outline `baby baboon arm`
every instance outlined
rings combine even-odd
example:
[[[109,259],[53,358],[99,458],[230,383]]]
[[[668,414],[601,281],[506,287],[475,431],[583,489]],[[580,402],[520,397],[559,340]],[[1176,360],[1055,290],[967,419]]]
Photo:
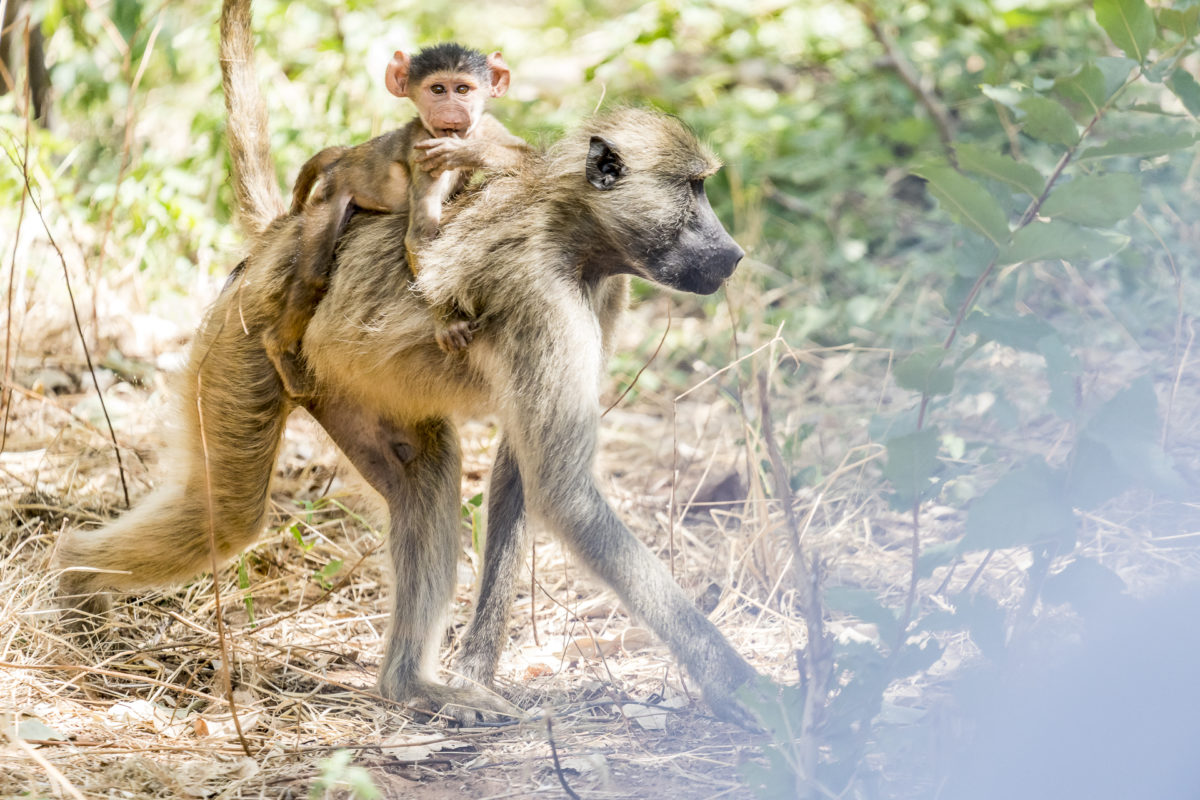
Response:
[[[484,115],[473,135],[466,139],[446,138],[427,139],[414,144],[415,162],[422,170],[436,176],[447,170],[478,169],[494,172],[502,172],[517,169],[533,150],[524,140],[510,133],[503,124],[490,115]]]

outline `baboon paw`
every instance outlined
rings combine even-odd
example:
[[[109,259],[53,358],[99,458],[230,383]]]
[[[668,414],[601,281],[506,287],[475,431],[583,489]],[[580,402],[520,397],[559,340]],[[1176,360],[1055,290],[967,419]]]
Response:
[[[449,354],[459,352],[467,348],[473,339],[473,330],[471,324],[466,321],[456,321],[439,328],[434,334],[440,349]]]
[[[388,697],[403,702],[410,710],[435,718],[442,718],[454,725],[469,726],[481,721],[520,717],[521,710],[493,692],[474,683],[464,686],[450,686],[429,682],[421,682],[407,691],[391,692],[381,687],[381,693]]]
[[[704,699],[716,717],[752,731],[762,730],[757,715],[753,713],[752,708],[770,702],[763,692],[762,685],[764,679],[747,664],[739,658],[736,663],[716,671],[721,679],[714,679],[717,675],[709,675],[710,679],[703,682],[702,687]]]
[[[469,727],[485,722],[496,722],[505,719],[518,718],[523,715],[522,710],[507,701],[481,682],[456,674],[450,681],[450,689],[460,693],[468,702],[451,703],[443,708],[442,714],[459,726]]]

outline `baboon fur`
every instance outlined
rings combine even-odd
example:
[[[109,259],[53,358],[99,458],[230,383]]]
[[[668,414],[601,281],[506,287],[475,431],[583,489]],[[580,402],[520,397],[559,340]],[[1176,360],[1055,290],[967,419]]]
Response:
[[[308,409],[388,505],[390,550],[395,574],[394,605],[378,687],[385,696],[471,720],[477,712],[506,708],[490,691],[526,546],[526,513],[542,519],[666,643],[700,686],[713,711],[729,719],[747,720],[733,692],[756,675],[709,620],[694,607],[653,554],[630,533],[598,490],[593,473],[602,371],[632,274],[687,291],[715,292],[742,256],[707,204],[702,183],[719,165],[679,121],[656,113],[626,109],[595,118],[511,175],[498,176],[453,202],[414,287],[405,268],[405,216],[356,214],[339,245],[332,281],[301,342],[316,388]],[[62,593],[79,608],[100,610],[93,593],[181,583],[208,566],[210,503],[220,559],[230,559],[260,535],[282,427],[292,406],[263,347],[261,314],[284,286],[298,234],[295,217],[273,221],[215,303],[201,326],[180,383],[181,439],[166,458],[178,471],[136,509],[104,529],[68,531],[59,542]],[[454,417],[481,412],[496,414],[502,431],[488,490],[488,529],[479,597],[448,687],[434,678],[444,613],[454,593],[462,470]],[[486,321],[466,353],[444,354],[434,341],[431,306],[453,304]],[[247,176],[235,153],[235,180]],[[203,410],[205,440],[202,444],[198,407]]]

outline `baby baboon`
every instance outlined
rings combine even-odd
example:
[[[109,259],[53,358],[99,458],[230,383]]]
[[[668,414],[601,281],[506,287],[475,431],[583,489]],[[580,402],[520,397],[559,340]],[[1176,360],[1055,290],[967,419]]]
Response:
[[[676,118],[639,110],[622,110],[593,119],[549,150],[454,201],[454,211],[423,255],[426,265],[414,289],[404,268],[404,216],[355,216],[339,245],[338,267],[302,341],[315,383],[309,410],[389,506],[395,600],[378,687],[386,696],[473,720],[476,711],[504,708],[488,691],[506,636],[506,623],[526,542],[526,509],[550,524],[582,562],[612,586],[626,606],[670,646],[719,715],[745,720],[733,692],[756,674],[676,585],[663,564],[624,526],[601,494],[592,473],[597,440],[600,377],[632,275],[697,294],[716,292],[743,255],[709,206],[703,183],[719,163]],[[101,608],[92,593],[178,583],[207,567],[210,509],[220,558],[231,558],[260,534],[282,424],[292,406],[261,343],[262,310],[290,269],[299,218],[280,219],[261,235],[237,282],[218,297],[196,338],[181,385],[183,438],[169,460],[181,471],[124,518],[98,531],[68,531],[60,541],[61,590],[77,607]],[[444,613],[454,592],[462,470],[453,416],[480,411],[496,413],[503,428],[488,491],[488,525],[481,589],[472,622],[462,641],[453,685],[438,684],[434,676]],[[456,304],[485,322],[467,353],[451,358],[440,351],[431,334],[431,305]],[[234,151],[235,181],[268,175],[251,151]],[[249,125],[256,119],[231,97],[230,126]],[[206,490],[198,407],[203,409],[211,499]],[[223,59],[226,70],[249,69],[246,63]],[[248,15],[233,35],[249,38]],[[268,191],[261,187],[238,194],[249,198]]]
[[[335,146],[320,151],[301,168],[293,192],[291,213],[304,215],[296,266],[286,288],[277,324],[266,332],[265,345],[290,395],[303,398],[309,390],[296,350],[318,302],[326,292],[335,244],[353,208],[382,212],[408,213],[409,224],[405,239],[408,265],[416,277],[421,253],[438,231],[443,203],[464,188],[475,170],[514,169],[531,150],[525,142],[512,134],[484,108],[486,98],[503,96],[510,82],[510,71],[499,52],[487,55],[451,42],[424,49],[412,57],[398,50],[386,69],[386,85],[393,95],[412,98],[418,113],[407,125],[354,147]],[[436,334],[439,345],[449,353],[466,347],[473,335],[470,323],[448,308],[439,316]],[[310,198],[315,183],[318,191]]]

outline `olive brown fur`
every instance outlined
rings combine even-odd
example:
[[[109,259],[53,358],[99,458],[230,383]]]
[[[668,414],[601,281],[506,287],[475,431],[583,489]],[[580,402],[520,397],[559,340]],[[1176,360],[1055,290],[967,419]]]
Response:
[[[477,711],[502,711],[506,706],[490,693],[527,542],[526,516],[539,517],[670,647],[719,716],[746,721],[734,692],[756,674],[673,581],[664,565],[626,528],[600,493],[593,474],[603,368],[632,274],[687,292],[713,293],[732,272],[743,254],[709,208],[702,183],[719,165],[678,119],[627,108],[596,117],[511,174],[498,176],[454,200],[415,286],[404,268],[407,220],[401,215],[363,215],[352,218],[336,252],[337,270],[303,337],[314,389],[307,407],[390,509],[389,541],[396,586],[378,688],[390,698],[474,720]],[[182,434],[168,461],[179,468],[144,504],[104,529],[64,533],[58,552],[64,591],[74,603],[99,609],[89,593],[181,583],[206,567],[209,517],[197,416],[186,409],[204,408],[218,555],[225,560],[251,544],[260,533],[283,423],[293,406],[262,344],[265,309],[291,267],[299,220],[280,218],[258,238],[243,270],[217,298],[197,336],[179,387]],[[462,638],[450,686],[437,682],[435,670],[444,614],[453,595],[459,531],[461,460],[453,419],[476,413],[494,413],[502,430],[488,489],[488,525],[481,583],[473,620]],[[450,303],[486,320],[467,352],[448,355],[434,341],[432,308]],[[235,181],[261,174],[235,161]]]

